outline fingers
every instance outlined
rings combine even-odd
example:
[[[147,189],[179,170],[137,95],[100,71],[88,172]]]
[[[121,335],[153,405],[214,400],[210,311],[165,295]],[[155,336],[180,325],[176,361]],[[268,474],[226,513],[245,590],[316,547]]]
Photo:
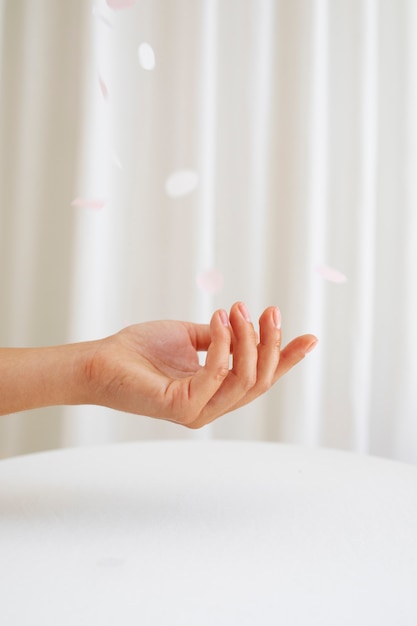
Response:
[[[255,387],[254,392],[258,395],[270,388],[274,381],[275,374],[280,360],[281,342],[281,313],[277,307],[270,307],[264,311],[259,321],[260,327],[260,341],[258,346],[257,383]]]
[[[281,315],[278,307],[269,307],[264,311],[259,320],[260,332],[260,339],[252,365],[256,371],[254,383],[247,388],[245,393],[241,394],[235,393],[235,403],[224,408],[221,414],[234,410],[252,401],[265,392],[277,381],[276,375],[280,360],[281,334]],[[222,393],[224,387],[222,387],[218,394]],[[219,410],[220,406],[215,407]]]
[[[210,343],[207,349],[207,354],[205,366],[200,369],[190,380],[189,386],[188,413],[192,420],[201,414],[204,408],[219,389],[229,373],[229,358],[231,347],[232,336],[226,311],[220,310],[215,313],[212,318],[210,324]],[[201,326],[195,331],[200,333],[196,340],[196,343],[205,343],[207,336],[207,331]]]
[[[215,340],[214,334],[208,350],[206,364],[194,377],[190,395],[197,392],[203,393],[207,401],[197,416],[188,425],[193,428],[198,428],[212,421],[228,410],[252,388],[256,381],[257,349],[257,338],[246,307],[243,303],[235,303],[232,308],[230,314],[230,324],[227,328],[229,338],[228,351],[226,356],[226,345],[222,349],[213,347]],[[229,371],[229,357],[233,342],[233,367]],[[215,392],[208,397],[209,389],[215,389]],[[211,328],[215,329],[215,324],[212,323]],[[219,316],[225,314],[225,312],[220,312]],[[227,321],[223,318],[223,325]]]
[[[309,334],[298,337],[293,340],[282,350],[278,367],[274,377],[274,383],[302,360],[306,355],[308,353],[314,349],[318,342],[318,340],[314,335]]]
[[[197,352],[207,352],[211,342],[211,329],[209,324],[200,324],[194,323],[184,322],[185,326],[186,326],[193,345]],[[225,318],[228,324],[227,313],[224,311]]]
[[[242,303],[235,303],[232,308],[230,314],[230,322],[233,335],[233,366],[221,386],[205,407],[201,414],[191,426],[197,428],[215,419],[221,415],[231,410],[245,398],[245,403],[258,396],[272,384],[279,359],[280,332],[279,327],[279,312],[275,307],[271,307],[265,311],[260,320],[260,342],[257,346],[257,337],[246,306]]]
[[[208,348],[206,364],[192,379],[190,387],[190,400],[194,399],[191,404],[194,408],[193,414],[195,417],[186,424],[192,428],[198,428],[212,421],[223,414],[247,404],[269,389],[273,384],[293,367],[316,345],[317,339],[312,335],[300,336],[281,350],[281,315],[277,307],[270,307],[264,311],[259,321],[260,331],[260,340],[257,344],[257,336],[244,303],[235,303],[230,311],[230,328],[225,327],[225,312],[217,312],[213,317],[210,327],[211,342]],[[233,368],[228,370],[229,353],[232,346],[233,356]],[[205,341],[199,341],[200,345],[207,340],[207,332],[201,331]]]

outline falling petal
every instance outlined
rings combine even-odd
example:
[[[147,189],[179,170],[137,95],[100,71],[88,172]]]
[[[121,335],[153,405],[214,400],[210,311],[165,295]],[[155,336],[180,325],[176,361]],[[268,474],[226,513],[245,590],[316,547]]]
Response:
[[[199,288],[208,293],[212,295],[219,292],[223,288],[224,278],[223,273],[217,269],[210,269],[199,274],[196,279],[197,284]]]
[[[347,281],[347,277],[343,273],[333,268],[326,265],[315,266],[315,271],[319,274],[324,278],[329,281],[337,283],[343,283]]]
[[[98,19],[109,28],[113,28],[110,22],[100,11],[97,7],[93,7],[92,10],[92,16]]]
[[[137,0],[107,0],[107,5],[112,9],[117,10],[127,8],[129,8],[135,5],[136,1]]]
[[[108,89],[106,84],[101,77],[100,75],[99,77],[99,83],[102,94],[104,99],[107,100],[108,98]]]
[[[138,54],[139,62],[142,68],[149,71],[153,70],[155,67],[155,56],[153,48],[147,43],[141,43],[138,48]]]
[[[167,179],[165,187],[167,195],[173,197],[180,197],[189,194],[195,190],[198,185],[198,175],[194,171],[188,170],[180,170],[173,173]]]
[[[102,209],[105,205],[105,200],[97,198],[80,197],[73,200],[71,204],[72,206],[96,210]]]

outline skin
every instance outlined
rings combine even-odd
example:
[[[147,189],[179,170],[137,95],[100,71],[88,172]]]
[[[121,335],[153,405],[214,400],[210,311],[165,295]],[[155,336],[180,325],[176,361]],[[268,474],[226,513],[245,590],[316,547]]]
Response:
[[[244,303],[238,302],[233,305],[229,314],[223,310],[215,311],[208,325],[174,321],[156,321],[130,326],[109,337],[95,341],[44,348],[0,349],[0,414],[54,405],[96,404],[131,413],[169,420],[193,429],[202,427],[224,414],[247,404],[264,393],[313,349],[318,340],[312,335],[304,335],[296,338],[281,350],[280,312],[276,307],[267,307],[259,319],[259,339]],[[205,366],[199,364],[198,352],[206,352]]]

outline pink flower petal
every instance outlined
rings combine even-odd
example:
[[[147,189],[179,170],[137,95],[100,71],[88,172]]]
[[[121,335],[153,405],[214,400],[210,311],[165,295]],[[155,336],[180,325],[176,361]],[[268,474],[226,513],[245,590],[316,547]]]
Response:
[[[347,281],[347,277],[339,271],[333,268],[326,265],[320,265],[315,267],[315,271],[327,280],[336,283],[343,283]]]
[[[96,210],[102,209],[105,205],[105,200],[97,198],[80,197],[73,200],[71,204],[72,206]]]
[[[117,10],[127,8],[129,8],[135,5],[136,1],[137,0],[107,0],[107,5],[112,9]]]
[[[197,276],[196,281],[199,288],[208,293],[212,295],[219,292],[223,288],[224,278],[223,274],[219,269],[212,269],[208,270],[201,273]]]
[[[106,84],[100,75],[98,78],[101,91],[104,98],[106,101],[108,98],[108,89]]]

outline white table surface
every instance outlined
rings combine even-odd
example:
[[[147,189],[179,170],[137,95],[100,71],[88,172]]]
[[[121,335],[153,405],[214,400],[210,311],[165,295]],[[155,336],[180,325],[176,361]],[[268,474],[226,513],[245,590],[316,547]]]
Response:
[[[84,448],[30,455],[0,462],[0,623],[5,626],[204,626],[266,626],[417,625],[417,467],[343,452],[311,450],[276,444],[192,441],[119,444],[97,448]]]

